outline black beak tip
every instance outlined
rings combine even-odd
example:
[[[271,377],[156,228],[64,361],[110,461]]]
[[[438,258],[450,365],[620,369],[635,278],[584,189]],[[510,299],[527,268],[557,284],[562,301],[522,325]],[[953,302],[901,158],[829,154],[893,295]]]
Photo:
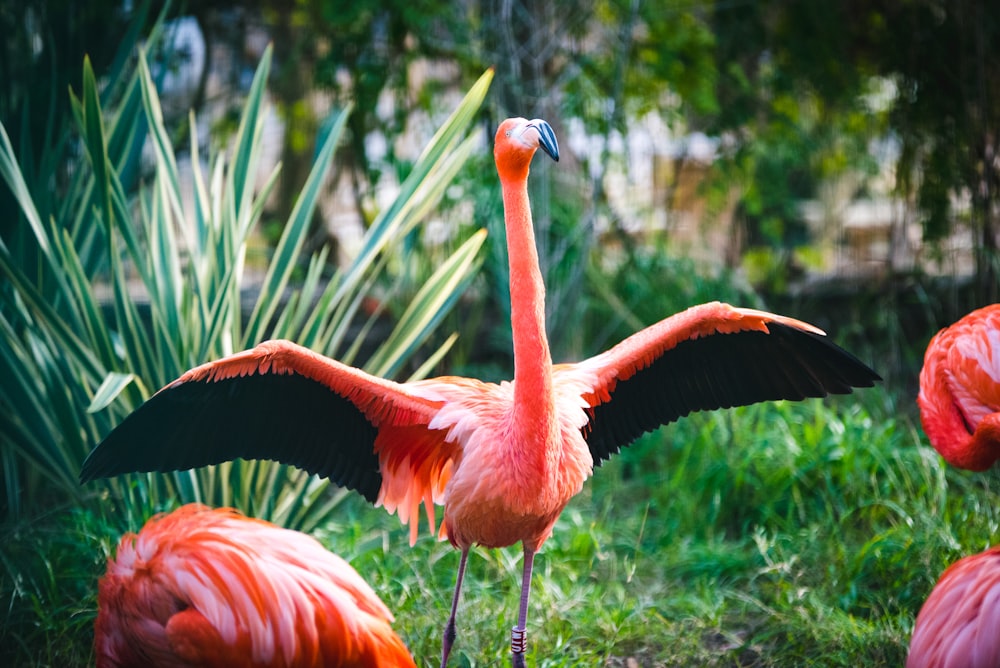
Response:
[[[559,162],[559,149],[556,136],[550,125],[545,120],[537,119],[531,122],[538,132],[540,140],[539,145],[541,149],[555,161]]]

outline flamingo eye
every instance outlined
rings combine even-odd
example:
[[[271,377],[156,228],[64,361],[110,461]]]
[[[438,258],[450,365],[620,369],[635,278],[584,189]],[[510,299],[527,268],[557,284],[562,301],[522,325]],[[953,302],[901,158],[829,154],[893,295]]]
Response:
[[[509,138],[511,135],[511,129],[510,131],[509,129],[505,131],[505,136]]]

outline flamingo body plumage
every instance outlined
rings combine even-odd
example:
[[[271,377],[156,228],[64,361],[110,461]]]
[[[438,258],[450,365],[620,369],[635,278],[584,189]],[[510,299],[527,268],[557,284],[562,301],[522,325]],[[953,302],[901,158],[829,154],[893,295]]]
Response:
[[[417,537],[421,505],[434,532],[436,504],[445,506],[440,533],[462,551],[452,613],[445,633],[444,666],[454,633],[454,617],[468,550],[473,546],[503,547],[522,542],[525,557],[520,611],[512,645],[515,665],[523,665],[523,638],[533,555],[547,539],[559,514],[600,463],[642,434],[693,412],[780,399],[799,400],[871,386],[879,377],[863,363],[828,340],[818,328],[787,317],[716,303],[698,305],[638,332],[607,351],[575,364],[553,364],[545,332],[544,295],[527,193],[528,166],[538,147],[558,160],[556,137],[545,121],[519,118],[505,120],[497,130],[494,154],[503,193],[510,277],[514,379],[497,384],[450,376],[400,384],[365,373],[287,341],[267,341],[250,350],[192,369],[148,400],[105,438],[85,461],[81,481],[133,471],[170,471],[215,463],[239,457],[278,460],[330,478],[398,516],[410,529],[411,544]]]
[[[922,425],[933,447],[953,466],[974,471],[983,471],[991,467],[1000,456],[1000,304],[993,304],[971,312],[933,337],[927,347],[921,373],[918,400]]]
[[[960,559],[945,570],[919,612],[912,634],[906,668],[994,668],[1000,665],[1000,546],[994,546],[986,551]]]
[[[98,668],[210,666],[352,668],[416,668],[411,656],[391,626],[393,615],[356,571],[310,536],[244,516],[231,509],[210,509],[196,503],[150,519],[138,534],[125,533],[99,584],[98,614],[95,624],[95,650]]]

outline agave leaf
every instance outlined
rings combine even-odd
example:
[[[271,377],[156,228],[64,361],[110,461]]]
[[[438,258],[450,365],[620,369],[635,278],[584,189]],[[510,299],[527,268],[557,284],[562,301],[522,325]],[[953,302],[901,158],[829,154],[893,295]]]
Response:
[[[172,212],[166,202],[171,198],[165,192],[171,186],[159,173],[152,187],[148,211],[150,235],[147,244],[147,264],[151,281],[146,287],[150,297],[150,305],[153,318],[154,334],[158,340],[161,362],[158,367],[165,370],[179,370],[184,366],[181,351],[185,343],[184,338],[193,334],[202,325],[196,321],[189,322],[189,327],[180,327],[182,295],[186,288],[181,273],[177,239],[173,232],[174,228]]]
[[[348,490],[341,488],[332,490],[321,480],[312,475],[303,479],[303,493],[293,500],[289,497],[279,497],[280,504],[276,510],[276,514],[283,519],[284,525],[302,532],[313,532],[319,527],[329,524],[345,499],[352,493]]]
[[[290,276],[296,265],[311,222],[321,188],[325,181],[350,110],[348,108],[336,112],[329,123],[329,130],[322,140],[312,169],[291,213],[270,263],[254,309],[250,317],[244,344],[251,345],[259,341],[277,309]]]
[[[358,256],[346,273],[338,290],[344,292],[349,291],[360,282],[360,275],[382,249],[395,238],[408,213],[417,207],[418,201],[416,194],[422,187],[427,188],[426,180],[442,158],[452,151],[455,145],[466,137],[466,133],[488,90],[493,74],[492,68],[482,75],[457,108],[436,133],[415,164],[411,172],[401,185],[399,194],[391,205],[377,216],[369,230]],[[333,299],[338,300],[340,296],[339,292]]]
[[[8,135],[2,123],[0,123],[0,174],[11,190],[20,209],[32,230],[41,250],[47,257],[51,257],[48,231],[43,224],[14,152]]]
[[[196,117],[193,110],[189,112],[188,120],[190,140],[190,150],[193,186],[194,206],[194,226],[196,231],[192,248],[195,257],[204,257],[214,238],[212,211],[209,195],[201,166]],[[199,266],[197,287],[202,294],[206,289],[204,271],[203,267]]]
[[[95,413],[104,409],[112,403],[126,386],[133,382],[135,378],[134,374],[128,373],[111,372],[105,378],[95,393],[89,405],[86,409],[88,413]]]
[[[378,283],[390,285],[390,294],[406,294],[407,274],[386,281],[386,270],[408,261],[393,259],[411,249],[392,245],[432,208],[473,145],[466,135],[490,80],[485,75],[419,159],[397,199],[372,226],[362,256],[324,285],[327,250],[302,258],[303,242],[348,112],[335,113],[319,144],[313,169],[274,255],[244,336],[241,318],[242,273],[248,239],[279,173],[273,169],[262,187],[257,187],[265,85],[271,57],[269,48],[256,74],[231,152],[212,157],[210,173],[202,174],[192,114],[193,211],[185,211],[181,180],[148,62],[140,53],[134,73],[99,90],[95,73],[86,61],[80,96],[70,103],[91,169],[75,169],[65,197],[49,206],[53,218],[42,218],[4,131],[0,127],[0,173],[10,186],[31,230],[31,253],[12,253],[0,240],[0,275],[7,279],[0,316],[0,372],[7,381],[0,391],[1,403],[17,411],[18,424],[0,414],[2,462],[21,461],[6,491],[26,490],[38,481],[50,483],[70,498],[80,497],[75,475],[86,449],[149,393],[188,366],[225,353],[263,335],[281,333],[323,346],[342,340],[368,294]],[[238,461],[180,473],[135,475],[103,484],[137,518],[181,500],[257,509],[283,523],[309,529],[330,516],[343,496],[329,493],[329,482],[274,463]],[[397,370],[441,319],[434,311],[448,308],[471,275],[482,236],[480,232],[458,250],[415,295],[390,340],[380,348],[385,370]],[[148,135],[156,174],[151,184],[139,184],[134,177],[135,156]],[[95,274],[110,283],[110,304],[103,308],[96,299]],[[285,302],[293,268],[307,266],[304,284]],[[35,284],[27,256],[42,260],[43,283]],[[452,345],[452,335],[420,370],[424,373]]]
[[[350,303],[344,303],[348,308],[344,311],[345,315],[337,322],[330,322],[335,326],[331,332],[332,340],[338,347],[349,335],[353,343],[341,354],[341,360],[349,364],[355,364],[358,354],[372,331],[378,323],[380,317],[386,309],[385,305],[389,300],[393,300],[399,292],[398,285],[387,294],[384,300],[379,302],[377,307],[367,318],[358,332],[351,328],[356,315],[366,295],[370,289],[370,285],[363,287]],[[373,273],[369,283],[374,284],[378,275]],[[370,364],[366,364],[366,369]]]
[[[263,122],[261,113],[264,94],[270,69],[273,47],[268,45],[256,70],[247,99],[236,136],[236,147],[232,163],[232,170],[230,174],[230,182],[232,190],[232,199],[236,211],[245,211],[249,209],[247,205],[252,195],[253,180],[259,151]],[[240,230],[249,228],[249,221],[243,221]]]
[[[157,177],[167,182],[161,188],[161,193],[167,196],[170,210],[179,220],[183,219],[183,212],[181,202],[181,190],[173,147],[163,123],[163,117],[159,97],[153,84],[144,50],[139,51],[138,73],[143,105],[156,157]],[[195,246],[191,239],[187,239],[189,247]]]
[[[47,401],[40,375],[37,371],[35,361],[27,347],[17,335],[16,328],[4,317],[0,316],[0,332],[9,345],[0,347],[0,371],[5,379],[0,394],[11,408],[10,414],[18,416],[15,422],[22,426],[21,433],[39,431],[49,431],[53,426],[51,416],[47,409]],[[26,448],[22,446],[22,450],[33,460],[44,460],[50,447],[48,443],[42,448]],[[7,445],[14,445],[17,441],[11,432]]]
[[[124,353],[125,366],[141,378],[149,379],[156,384],[160,377],[153,359],[153,352],[147,344],[144,327],[136,304],[129,290],[130,282],[123,267],[122,261],[115,256],[112,259],[112,278],[111,285],[113,293],[112,298],[116,322],[118,326],[117,331]]]
[[[62,284],[64,288],[64,297],[70,297],[70,303],[74,305],[74,315],[78,316],[85,334],[84,340],[88,342],[94,354],[103,366],[110,366],[115,361],[115,355],[110,335],[94,293],[92,284],[73,245],[69,230],[63,229],[61,238],[57,236],[52,240],[57,243],[56,248],[59,254]]]
[[[60,370],[60,360],[55,351],[42,336],[28,334],[25,349],[38,383],[47,390],[44,395],[45,403],[41,413],[36,416],[40,421],[50,425],[50,429],[55,438],[39,448],[35,448],[32,454],[41,458],[43,469],[40,473],[63,488],[69,488],[75,480],[73,469],[82,454],[79,430],[68,428],[76,422],[76,411],[70,394],[73,390],[62,381],[65,376]]]
[[[52,336],[55,343],[65,354],[73,357],[86,371],[98,374],[101,366],[90,347],[55,309],[53,305],[14,264],[5,246],[0,242],[0,275],[5,276],[17,295],[20,314],[37,327],[43,327]],[[20,339],[13,329],[6,338],[12,343]]]
[[[113,226],[113,215],[111,201],[111,192],[109,163],[100,100],[95,77],[89,58],[84,58],[82,94],[82,118],[85,143],[94,175],[94,180],[97,191],[97,202],[109,233]]]
[[[377,375],[392,375],[399,367],[404,359],[410,356],[429,334],[433,328],[448,311],[464,285],[471,276],[478,253],[486,237],[486,230],[479,230],[473,235],[443,264],[433,274],[417,293],[390,335],[365,366]]]
[[[452,332],[447,338],[424,362],[417,370],[405,380],[410,382],[426,378],[437,365],[452,348],[459,337],[458,332]]]
[[[329,255],[329,246],[324,246],[310,258],[309,265],[301,287],[293,296],[295,299],[294,303],[290,303],[284,310],[288,317],[284,319],[280,325],[276,325],[272,333],[275,338],[294,338],[296,333],[301,331],[303,324],[315,310],[314,306],[324,270],[327,266]]]

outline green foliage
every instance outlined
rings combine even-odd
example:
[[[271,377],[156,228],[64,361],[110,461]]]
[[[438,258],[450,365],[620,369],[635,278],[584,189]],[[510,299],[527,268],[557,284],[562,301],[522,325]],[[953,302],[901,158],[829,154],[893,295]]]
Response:
[[[283,157],[295,173],[296,163],[308,157],[302,146],[302,138],[313,124],[311,106],[303,102],[313,90],[321,90],[339,104],[352,103],[354,111],[348,120],[347,145],[343,155],[344,165],[352,170],[359,197],[370,195],[385,169],[407,171],[410,162],[396,154],[395,139],[405,131],[413,110],[437,112],[433,105],[438,99],[430,86],[421,85],[421,73],[411,79],[411,65],[422,57],[438,58],[447,57],[458,60],[465,72],[480,72],[492,63],[468,57],[474,28],[462,8],[433,0],[370,2],[303,0],[291,4],[269,1],[261,3],[261,16],[275,39],[278,67],[270,87],[289,131]],[[388,155],[376,160],[368,156],[368,138],[375,132],[387,138]]]
[[[916,202],[926,241],[937,242],[965,224],[971,227],[981,304],[996,300],[997,219],[995,214],[998,176],[993,156],[999,107],[987,101],[988,93],[1000,84],[1000,57],[985,45],[996,43],[1000,29],[1000,13],[993,4],[972,0],[937,4],[876,2],[855,5],[840,3],[806,3],[786,0],[729,7],[714,6],[712,18],[721,76],[717,90],[720,114],[707,118],[711,134],[739,132],[749,139],[745,146],[787,145],[795,150],[796,163],[786,172],[825,177],[851,170],[867,171],[867,142],[889,136],[900,148],[894,167],[897,192],[905,200]],[[744,181],[775,192],[775,202],[782,202],[783,179],[770,178],[749,165]],[[969,202],[968,221],[955,210],[955,202]]]
[[[351,331],[364,299],[377,284],[398,293],[388,259],[405,250],[395,240],[406,236],[434,205],[474,145],[467,131],[492,77],[487,73],[436,135],[403,184],[398,199],[378,215],[357,259],[331,276],[326,274],[326,249],[305,258],[302,245],[349,111],[334,111],[321,135],[312,170],[284,227],[248,315],[243,310],[246,250],[278,171],[270,173],[259,190],[254,185],[259,175],[264,86],[270,65],[269,51],[258,69],[231,150],[211,157],[208,178],[202,173],[197,142],[191,142],[193,203],[188,205],[150,71],[142,54],[117,106],[104,108],[90,62],[85,62],[82,95],[72,100],[87,161],[64,198],[81,205],[81,212],[65,209],[69,217],[42,219],[5,134],[0,126],[0,171],[16,198],[35,245],[16,254],[6,243],[0,246],[0,271],[9,282],[2,292],[0,364],[9,381],[0,389],[7,510],[16,514],[22,501],[42,502],[84,496],[75,479],[83,457],[102,435],[153,391],[193,366],[271,338],[288,338],[351,363],[365,338]],[[336,505],[325,492],[329,483],[289,468],[262,462],[237,462],[191,472],[133,476],[106,482],[106,490],[139,517],[180,500],[239,506],[253,514],[301,528],[316,526]],[[378,373],[393,375],[415,354],[474,273],[482,233],[473,235],[429,276],[387,338],[366,362]],[[131,180],[130,141],[143,141],[147,131],[154,151],[152,178],[131,195],[123,185]],[[304,267],[303,283],[290,287],[291,275]],[[103,288],[111,290],[107,306],[97,296]]]
[[[104,570],[116,536],[128,526],[126,521],[109,522],[99,510],[62,506],[30,521],[6,522],[0,530],[0,594],[4,601],[4,611],[0,616],[0,660],[5,665],[58,666],[83,666],[92,663],[93,625],[97,609],[97,578]]]
[[[73,118],[71,110],[65,103],[67,88],[80,86],[80,63],[87,55],[100,71],[109,74],[111,80],[125,82],[115,74],[123,70],[139,39],[148,36],[148,48],[156,49],[159,20],[152,12],[149,0],[134,3],[130,12],[124,12],[118,0],[92,0],[82,4],[66,0],[26,0],[22,2],[5,3],[0,11],[0,33],[6,36],[0,46],[0,120],[17,150],[28,187],[35,192],[52,186],[51,182],[72,179],[74,174],[66,168]],[[9,243],[18,233],[17,216],[0,215],[0,237]],[[0,189],[0,212],[16,212],[16,203],[7,189]],[[44,219],[55,202],[39,198],[37,204]],[[164,15],[170,7],[168,1],[163,8]]]

